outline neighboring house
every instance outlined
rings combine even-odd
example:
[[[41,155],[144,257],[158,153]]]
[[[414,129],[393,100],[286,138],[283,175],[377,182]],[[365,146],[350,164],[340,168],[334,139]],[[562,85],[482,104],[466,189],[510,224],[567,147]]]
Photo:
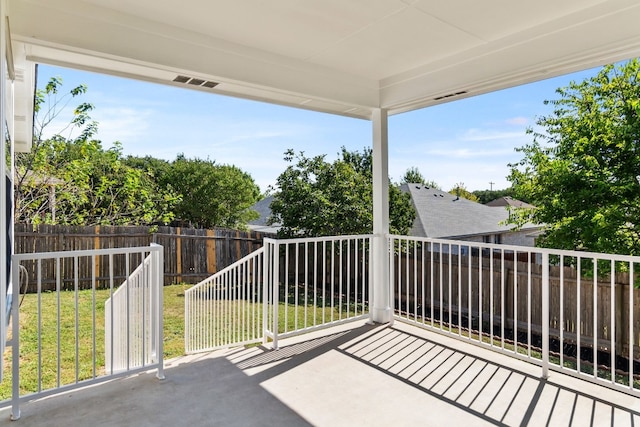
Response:
[[[416,217],[414,225],[409,234],[414,236],[421,237],[443,238],[478,242],[507,244],[533,247],[540,228],[535,224],[528,225],[517,231],[512,230],[513,226],[504,224],[509,215],[508,210],[494,208],[464,199],[443,191],[428,187],[421,184],[403,184],[400,189],[410,193],[416,212]]]
[[[541,227],[532,224],[514,232],[511,226],[502,224],[509,216],[507,209],[497,209],[461,198],[443,191],[427,187],[421,184],[403,184],[400,189],[410,193],[416,212],[416,217],[414,225],[409,234],[413,236],[424,237],[442,238],[489,243],[498,243],[533,247]],[[273,200],[273,196],[269,196],[256,203],[252,208],[260,214],[259,218],[248,223],[249,229],[266,233],[277,233],[282,224],[267,225],[267,220],[271,214],[270,204]]]
[[[519,200],[512,198],[508,196],[504,196],[486,203],[486,206],[495,207],[504,207],[525,208],[534,208],[535,206]]]
[[[253,231],[275,234],[281,228],[281,224],[277,223],[270,225],[266,222],[271,215],[270,205],[273,200],[274,196],[268,196],[259,201],[250,208],[259,213],[259,218],[248,222],[248,228]]]

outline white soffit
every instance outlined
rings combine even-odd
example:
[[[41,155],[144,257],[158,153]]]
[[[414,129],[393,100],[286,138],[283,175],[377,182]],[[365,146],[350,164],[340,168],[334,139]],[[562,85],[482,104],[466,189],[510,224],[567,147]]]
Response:
[[[27,44],[32,60],[171,84],[177,74],[218,84],[213,87],[190,86],[197,89],[368,119],[372,108],[387,108],[393,114],[521,84],[640,55],[640,2],[633,0],[542,0],[531,2],[507,0],[249,0],[233,1],[211,0],[184,0],[177,2],[150,0],[8,0],[13,39]]]

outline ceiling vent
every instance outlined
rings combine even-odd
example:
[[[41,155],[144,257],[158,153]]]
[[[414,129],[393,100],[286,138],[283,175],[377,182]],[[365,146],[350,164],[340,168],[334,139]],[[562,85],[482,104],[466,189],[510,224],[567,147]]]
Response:
[[[197,78],[194,78],[182,75],[177,75],[173,80],[173,82],[195,86],[198,86],[208,88],[212,88],[216,87],[219,83],[217,82],[209,81]]]
[[[21,68],[15,68],[15,76],[14,80],[20,82],[24,82],[25,74],[25,70]]]
[[[458,92],[452,93],[434,98],[436,101],[444,99],[459,96],[468,93],[467,91],[462,91]]]
[[[183,83],[187,83],[190,79],[190,77],[179,75],[173,79],[174,82]]]

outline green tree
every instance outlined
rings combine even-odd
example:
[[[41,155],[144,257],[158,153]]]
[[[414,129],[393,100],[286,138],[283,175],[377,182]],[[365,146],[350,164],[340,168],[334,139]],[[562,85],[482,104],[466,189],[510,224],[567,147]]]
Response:
[[[516,225],[529,221],[546,225],[545,234],[538,239],[540,246],[639,255],[640,248],[640,62],[636,58],[623,64],[605,66],[595,76],[578,83],[572,82],[566,87],[557,89],[558,99],[548,102],[554,107],[554,112],[537,120],[540,131],[529,130],[534,142],[518,149],[524,156],[520,163],[512,164],[509,178],[515,188],[517,196],[531,201],[538,209],[518,212],[514,219]]]
[[[504,197],[515,197],[515,192],[513,188],[509,187],[510,188],[499,190],[477,190],[472,192],[474,196],[478,197],[478,203],[485,204],[499,198]],[[521,201],[528,202],[527,200],[523,200]]]
[[[139,170],[126,166],[122,161],[122,150],[119,143],[115,143],[113,148],[104,151],[99,141],[78,139],[73,141],[68,141],[63,138],[51,138],[40,144],[37,159],[31,163],[33,168],[24,180],[18,197],[20,202],[16,204],[18,221],[37,224],[42,222],[47,223],[81,225],[144,225],[170,222],[173,217],[172,209],[178,198],[173,192],[160,190],[152,177]]]
[[[100,141],[93,139],[99,125],[88,115],[93,108],[92,104],[82,103],[73,110],[73,119],[57,134],[46,138],[47,129],[60,115],[74,98],[86,92],[86,86],[81,85],[68,92],[62,92],[62,80],[52,77],[43,89],[36,90],[35,111],[36,111],[33,148],[31,152],[16,154],[16,220],[21,222],[84,225],[110,224],[127,225],[165,223],[173,219],[172,206],[178,199],[173,193],[160,190],[149,175],[123,164],[122,147],[117,141],[112,149],[104,150]]]
[[[422,184],[426,186],[431,188],[440,190],[441,188],[436,182],[431,180],[427,180],[422,174],[417,167],[409,167],[405,172],[401,180],[401,183],[411,183]]]
[[[167,186],[166,177],[171,168],[171,162],[163,159],[159,159],[148,155],[143,157],[133,156],[128,156],[124,159],[124,163],[129,166],[144,172],[164,187]]]
[[[245,228],[248,221],[258,217],[258,213],[250,208],[260,197],[260,190],[250,175],[234,166],[228,165],[218,165],[213,160],[189,159],[180,154],[160,179],[163,184],[169,186],[183,197],[175,209],[177,219],[188,222],[197,227],[206,228],[216,227],[237,228]]]
[[[307,157],[302,153],[296,154],[292,149],[285,152],[285,160],[292,164],[277,178],[277,190],[271,205],[272,215],[270,222],[283,224],[279,234],[284,237],[359,234],[371,233],[373,220],[372,157],[372,150],[365,148],[363,152],[348,151],[343,147],[339,158],[331,163],[326,161],[324,156]],[[415,211],[408,194],[401,191],[397,185],[389,184],[390,210],[390,228],[392,233],[407,234],[415,218]]]
[[[460,182],[460,183],[455,184],[453,188],[449,191],[449,193],[457,196],[474,202],[478,202],[479,201],[478,197],[471,192],[468,191],[465,186],[464,183]]]

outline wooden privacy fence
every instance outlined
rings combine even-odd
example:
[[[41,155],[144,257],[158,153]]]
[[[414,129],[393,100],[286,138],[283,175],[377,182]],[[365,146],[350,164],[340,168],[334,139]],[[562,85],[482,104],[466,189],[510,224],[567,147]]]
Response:
[[[496,329],[504,322],[505,328],[522,333],[530,323],[534,335],[542,332],[542,265],[536,254],[530,254],[530,260],[501,259],[500,255],[466,256],[418,249],[394,256],[393,271],[395,295],[401,295],[401,301],[397,301],[404,312],[449,323],[467,325],[467,318],[472,318],[472,328],[488,332],[491,318]],[[599,349],[609,349],[612,336],[612,315],[615,332],[614,340],[617,354],[628,354],[629,343],[633,342],[635,358],[640,357],[640,289],[630,286],[630,275],[626,272],[616,272],[612,280],[610,272],[602,269],[594,281],[592,268],[580,274],[574,266],[550,266],[549,271],[549,314],[551,338],[559,340],[562,325],[564,343],[571,342],[575,344],[579,332],[582,347],[593,347],[593,337],[596,330]],[[629,329],[630,303],[633,314],[633,331]],[[597,313],[594,318],[594,301]],[[477,323],[481,317],[482,325]]]
[[[146,226],[98,226],[92,227],[79,226],[41,225],[15,224],[15,253],[49,252],[147,246],[154,242],[164,247],[164,284],[185,282],[196,283],[247,255],[262,246],[262,238],[270,236],[258,232],[218,229],[211,230],[161,226],[154,229]],[[125,257],[115,257],[110,260],[105,257],[98,257],[94,262],[88,258],[80,261],[78,268],[81,274],[80,289],[90,288],[92,272],[94,268],[98,288],[108,288],[107,278],[111,267],[114,271],[114,277],[120,281],[127,277]],[[42,284],[42,290],[55,290],[55,264],[49,263],[40,267],[52,270],[42,275],[47,278]],[[61,272],[63,289],[73,288],[73,283],[67,283],[63,278],[72,276],[73,264],[62,259],[60,268]],[[28,291],[33,292],[36,288],[32,273],[29,277]],[[141,261],[132,256],[128,263],[135,268]]]

